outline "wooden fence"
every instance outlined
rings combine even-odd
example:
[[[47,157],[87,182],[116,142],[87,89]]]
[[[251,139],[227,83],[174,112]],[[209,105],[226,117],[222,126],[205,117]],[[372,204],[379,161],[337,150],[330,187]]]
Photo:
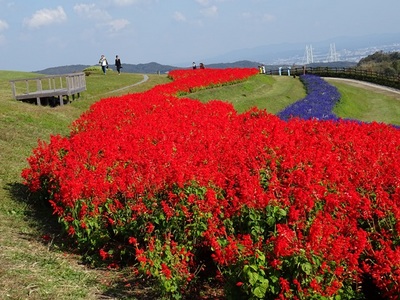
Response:
[[[12,90],[13,96],[16,100],[36,100],[36,105],[41,105],[41,99],[58,99],[61,106],[64,104],[64,96],[68,102],[71,95],[74,100],[76,94],[79,98],[81,92],[86,90],[86,84],[85,75],[82,71],[81,73],[75,73],[60,75],[43,76],[43,77],[23,79],[11,80],[10,82]]]
[[[291,76],[298,76],[304,74],[312,74],[317,75],[323,77],[329,77],[346,78],[364,81],[386,86],[398,89],[400,89],[400,75],[390,76],[383,73],[371,72],[373,71],[354,68],[320,67],[299,67],[301,68],[293,67],[282,67],[281,69],[271,70],[267,70],[266,74],[274,75]]]

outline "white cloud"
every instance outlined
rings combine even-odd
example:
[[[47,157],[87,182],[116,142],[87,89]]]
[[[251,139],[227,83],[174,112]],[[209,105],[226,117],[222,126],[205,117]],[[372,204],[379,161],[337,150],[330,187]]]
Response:
[[[186,21],[186,17],[180,12],[176,11],[177,12],[174,12],[173,18],[177,21],[181,22],[185,22]]]
[[[265,22],[270,23],[276,21],[276,16],[271,14],[266,13],[262,14],[256,14],[248,12],[243,12],[241,15],[241,17],[245,19],[249,19],[256,20],[260,22]]]
[[[221,2],[225,2],[228,0],[195,0],[197,3],[203,6],[209,6],[213,3],[211,2],[223,3]]]
[[[158,4],[159,2],[164,0],[107,0],[106,3],[106,5],[117,6],[121,7],[123,6],[127,6],[139,4],[143,4],[147,5],[152,4]]]
[[[273,15],[266,13],[262,16],[263,21],[268,22],[272,22],[276,20],[276,17]]]
[[[218,14],[218,10],[217,6],[211,6],[201,10],[201,12],[204,16],[211,17],[216,16]]]
[[[93,4],[76,4],[73,8],[76,13],[81,16],[87,18],[99,20],[108,20],[112,19],[110,15],[109,15],[107,11],[102,10],[92,3]]]
[[[7,22],[2,20],[0,20],[0,31],[2,31],[8,28],[9,26]]]
[[[252,17],[252,13],[248,12],[244,12],[240,15],[244,18],[247,19],[251,19]]]
[[[83,15],[93,10],[97,10],[96,7],[96,5],[92,3],[93,4],[75,4],[73,8],[76,13],[79,14]]]
[[[204,8],[200,10],[200,13],[204,16],[209,17],[213,17],[217,15],[218,13],[218,9],[216,5],[211,5],[213,1],[211,0],[195,0],[198,4],[204,7]]]
[[[112,32],[117,32],[123,29],[128,25],[131,23],[128,20],[124,19],[115,19],[117,20],[113,20],[107,23],[109,25],[111,33]]]
[[[118,32],[126,27],[131,23],[125,19],[113,19],[111,15],[107,11],[103,10],[96,6],[93,2],[92,4],[76,4],[73,8],[76,13],[82,17],[96,21],[96,28],[108,28],[107,32]],[[129,0],[124,0],[127,2]]]
[[[209,5],[210,1],[211,0],[197,0],[195,1],[201,5],[205,6]]]
[[[113,0],[113,3],[119,6],[126,6],[134,4],[139,2],[139,0]]]
[[[67,20],[67,16],[62,7],[60,6],[59,6],[55,9],[42,9],[37,11],[33,14],[31,18],[28,18],[24,20],[24,25],[30,28],[38,28],[44,26],[50,25],[54,23],[61,23]]]

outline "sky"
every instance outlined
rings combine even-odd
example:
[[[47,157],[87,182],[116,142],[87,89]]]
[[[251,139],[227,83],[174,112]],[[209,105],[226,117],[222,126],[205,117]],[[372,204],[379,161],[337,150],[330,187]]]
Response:
[[[0,0],[0,70],[35,71],[52,67],[81,64],[86,65],[95,65],[103,53],[112,65],[117,54],[123,63],[136,64],[154,62],[162,64],[183,67],[190,67],[193,61],[207,63],[207,59],[227,53],[231,51],[281,43],[304,43],[304,45],[337,37],[351,37],[400,32],[400,0],[383,0],[379,1],[365,0],[95,0]]]

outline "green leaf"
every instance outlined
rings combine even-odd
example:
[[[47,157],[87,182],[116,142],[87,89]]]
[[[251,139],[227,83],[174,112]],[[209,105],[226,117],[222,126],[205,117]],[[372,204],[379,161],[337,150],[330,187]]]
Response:
[[[271,228],[274,224],[275,226],[276,221],[277,220],[273,217],[268,217],[267,219],[267,223]]]
[[[283,209],[279,209],[279,215],[283,217],[285,217],[287,214],[287,212]]]
[[[305,274],[306,273],[308,275],[310,275],[312,270],[312,265],[308,262],[304,262],[306,263],[301,264],[301,268]]]
[[[253,290],[253,294],[258,298],[260,299],[264,299],[266,293],[268,288],[268,281],[266,278],[262,283]]]
[[[273,275],[268,278],[274,283],[278,282],[279,278],[277,276]]]
[[[257,282],[259,278],[259,275],[257,273],[249,272],[248,274],[249,278],[249,282],[251,286],[254,286]]]

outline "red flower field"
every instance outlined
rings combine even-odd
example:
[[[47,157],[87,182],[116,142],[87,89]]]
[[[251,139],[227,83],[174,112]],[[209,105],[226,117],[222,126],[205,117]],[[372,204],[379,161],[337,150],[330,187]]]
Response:
[[[231,69],[219,70],[205,69],[201,70],[180,70],[171,72],[172,83],[157,86],[146,92],[101,100],[73,123],[69,137],[53,136],[48,144],[41,141],[28,160],[30,166],[21,173],[30,190],[45,194],[61,224],[80,250],[109,264],[131,265],[138,274],[155,278],[162,294],[178,298],[185,294],[204,277],[219,280],[226,286],[226,298],[241,297],[245,299],[322,299],[338,295],[343,299],[364,299],[363,280],[368,276],[383,297],[397,300],[400,293],[400,209],[400,131],[391,126],[377,123],[365,124],[347,121],[324,121],[291,119],[286,122],[267,112],[256,108],[239,115],[231,105],[220,101],[202,102],[176,97],[196,90],[240,81],[259,73],[256,69]]]

